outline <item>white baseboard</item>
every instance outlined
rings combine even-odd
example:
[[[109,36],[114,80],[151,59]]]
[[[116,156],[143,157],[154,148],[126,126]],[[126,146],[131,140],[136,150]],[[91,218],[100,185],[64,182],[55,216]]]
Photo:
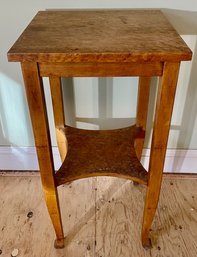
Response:
[[[0,147],[0,170],[39,170],[38,162],[35,147],[15,147],[10,146],[12,147]],[[60,167],[61,163],[58,149],[57,147],[53,147],[53,154],[55,166],[56,170]]]
[[[0,170],[39,170],[35,147],[0,147]],[[168,149],[166,155],[165,165],[164,170],[165,172],[188,173],[197,173],[197,150],[182,150]],[[142,163],[147,170],[148,167],[150,153],[150,149],[144,149],[142,157]],[[55,167],[57,170],[61,164],[59,153],[57,147],[53,147],[53,152]]]
[[[164,172],[175,173],[192,173],[197,174],[197,150],[193,150],[173,149],[167,149],[166,155],[164,168]],[[148,165],[150,156],[150,149],[145,149],[143,150],[142,159],[142,163],[145,168],[148,169]]]

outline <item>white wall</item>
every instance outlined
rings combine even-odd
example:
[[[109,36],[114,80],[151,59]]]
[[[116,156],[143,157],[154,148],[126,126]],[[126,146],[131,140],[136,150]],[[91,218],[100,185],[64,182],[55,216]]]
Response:
[[[78,0],[40,0],[28,1],[20,0],[16,1],[10,0],[0,0],[0,33],[1,37],[0,44],[0,146],[6,145],[25,146],[34,146],[33,138],[23,85],[19,63],[8,63],[6,53],[11,46],[38,10],[69,8],[67,9],[80,8],[165,8],[163,11],[194,52],[193,62],[182,63],[172,122],[168,147],[175,148],[197,149],[197,123],[196,119],[197,101],[197,52],[196,48],[197,34],[197,2],[193,0],[184,1],[176,0],[172,1],[150,0],[134,0]],[[66,117],[68,124],[80,127],[87,127],[91,129],[103,128],[122,127],[134,122],[135,118],[137,87],[138,78],[77,78],[71,79],[63,79],[63,84],[67,85],[64,89],[64,93]],[[44,79],[48,105],[50,125],[52,132],[52,143],[56,146],[53,123],[53,118],[47,79]],[[146,139],[146,147],[150,146],[150,138],[152,121],[153,103],[150,107],[150,111],[148,123],[148,135]],[[154,104],[154,93],[156,79],[153,78],[151,100]]]

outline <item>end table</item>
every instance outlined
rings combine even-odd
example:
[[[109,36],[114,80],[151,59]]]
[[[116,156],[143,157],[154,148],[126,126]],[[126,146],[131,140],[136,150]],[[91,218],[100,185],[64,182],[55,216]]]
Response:
[[[82,178],[94,176],[114,176],[129,179],[147,186],[142,229],[142,243],[144,247],[150,247],[149,230],[151,226],[157,206],[159,197],[166,149],[180,63],[182,61],[191,60],[192,55],[191,51],[159,10],[136,10],[68,11],[39,11],[16,42],[8,52],[8,60],[20,62],[24,80],[33,129],[43,188],[46,203],[56,234],[55,247],[64,247],[64,236],[60,214],[60,209],[58,200],[57,187],[67,182]],[[136,121],[136,125],[128,128],[105,131],[91,131],[74,128],[65,125],[61,88],[61,77],[89,77],[139,76],[139,88]],[[140,163],[145,134],[151,76],[159,76],[159,81],[150,157],[149,168],[147,172]],[[59,170],[55,172],[52,154],[50,138],[42,80],[45,76],[49,77],[52,96],[58,146],[62,161],[62,165]]]

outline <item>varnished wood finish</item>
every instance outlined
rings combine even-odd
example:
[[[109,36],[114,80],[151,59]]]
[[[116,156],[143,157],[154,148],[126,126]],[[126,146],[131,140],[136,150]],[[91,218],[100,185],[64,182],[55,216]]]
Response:
[[[62,162],[64,161],[67,151],[67,145],[65,137],[62,137],[62,136],[59,130],[59,126],[60,127],[64,128],[65,122],[64,110],[62,93],[61,84],[61,78],[59,77],[51,76],[49,77],[50,85],[52,100],[53,110],[55,123],[56,131],[56,135],[57,143],[60,154],[60,155]]]
[[[133,126],[128,128],[112,130],[94,130],[96,131],[79,129],[69,127],[65,127],[64,132],[68,141],[68,152],[64,162],[55,176],[57,185],[59,185],[79,179],[87,177],[98,176],[113,176],[133,180],[143,184],[147,184],[147,173],[138,160],[133,146],[135,138],[144,138],[144,131],[136,126]]]
[[[164,16],[160,10],[124,10],[84,11],[42,11],[38,13],[8,53],[8,57],[10,61],[25,61],[46,62],[132,62],[165,61],[178,61],[191,59],[191,52],[184,42]]]
[[[136,131],[145,130],[146,124],[150,76],[160,76],[159,92],[157,98],[157,105],[153,130],[153,136],[151,150],[151,158],[149,167],[148,184],[144,212],[144,217],[142,231],[142,242],[144,246],[149,246],[149,240],[148,235],[158,202],[163,168],[171,117],[179,65],[179,61],[190,60],[192,55],[191,51],[159,10],[124,10],[84,11],[43,11],[38,13],[10,50],[8,54],[8,60],[21,62],[34,133],[44,192],[47,205],[57,236],[57,246],[63,246],[63,232],[58,201],[57,186],[65,182],[93,175],[115,175],[146,184],[147,180],[146,172],[138,162],[133,146]],[[57,98],[61,98],[60,81],[60,76],[113,76],[141,76],[137,112],[137,125],[134,130],[123,129],[124,133],[115,132],[83,131],[66,127],[65,131],[68,138],[68,152],[65,160],[55,176],[46,111],[41,78],[43,76],[49,76],[51,81],[55,123],[57,127],[64,125],[63,108],[62,101],[58,102]],[[60,158],[64,159],[67,149],[64,135],[58,130],[59,145],[64,147]],[[136,140],[136,150],[138,158],[140,158],[144,139]]]
[[[37,153],[43,188],[46,204],[54,227],[59,245],[64,246],[64,238],[62,225],[57,191],[54,180],[54,167],[51,147],[49,131],[48,122],[47,118],[42,81],[40,77],[38,72],[38,68],[36,63],[26,62],[21,63],[23,75],[29,107],[33,129]]]
[[[81,77],[86,77],[91,75],[91,77],[100,77],[108,76],[106,77],[115,76],[132,76],[147,76],[158,76],[162,75],[163,69],[163,63],[158,62],[138,63],[126,63],[128,64],[122,63],[96,63],[91,63],[54,63],[41,63],[39,66],[41,76],[45,76],[58,75],[64,77],[74,77],[72,76]]]
[[[150,157],[149,170],[148,186],[146,196],[144,212],[144,216],[142,230],[142,244],[145,246],[149,246],[150,242],[148,236],[151,225],[154,217],[158,202],[159,198],[162,176],[163,167],[164,167],[165,156],[168,139],[169,130],[171,119],[175,94],[179,70],[179,63],[165,63],[163,76],[160,79],[156,106],[155,119],[154,123]]]
[[[137,112],[136,115],[136,125],[137,127],[141,127],[145,132],[146,130],[147,117],[148,111],[148,107],[150,90],[150,86],[151,78],[149,77],[141,77],[139,78],[138,93]],[[140,138],[135,141],[135,148],[137,156],[139,160],[141,159],[142,151],[144,144],[144,138]]]
[[[64,127],[65,123],[64,112],[63,101],[61,87],[61,81],[60,77],[51,76],[49,77],[51,92],[52,100],[55,123],[55,126],[58,127]]]
[[[58,148],[60,155],[60,157],[63,164],[64,159],[65,160],[67,152],[68,146],[67,140],[65,136],[57,126],[56,128],[56,136]]]

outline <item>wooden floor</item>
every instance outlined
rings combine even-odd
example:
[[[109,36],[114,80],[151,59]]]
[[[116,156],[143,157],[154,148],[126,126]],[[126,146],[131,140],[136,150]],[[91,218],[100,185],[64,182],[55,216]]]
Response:
[[[145,187],[140,185],[135,187],[132,182],[120,179],[103,177],[86,179],[76,181],[69,185],[61,186],[59,189],[64,229],[66,236],[66,245],[65,249],[56,250],[53,246],[54,238],[54,234],[44,202],[41,189],[40,178],[37,176],[18,177],[10,176],[0,176],[0,256],[6,257],[10,257],[14,248],[19,250],[18,257],[136,257],[188,257],[193,257],[197,256],[197,179],[171,179],[165,178],[163,182],[162,189],[158,211],[155,218],[151,234],[153,245],[152,250],[144,250],[141,245],[140,238],[140,233],[143,209],[143,201],[145,194]],[[33,212],[32,218],[29,212]]]

